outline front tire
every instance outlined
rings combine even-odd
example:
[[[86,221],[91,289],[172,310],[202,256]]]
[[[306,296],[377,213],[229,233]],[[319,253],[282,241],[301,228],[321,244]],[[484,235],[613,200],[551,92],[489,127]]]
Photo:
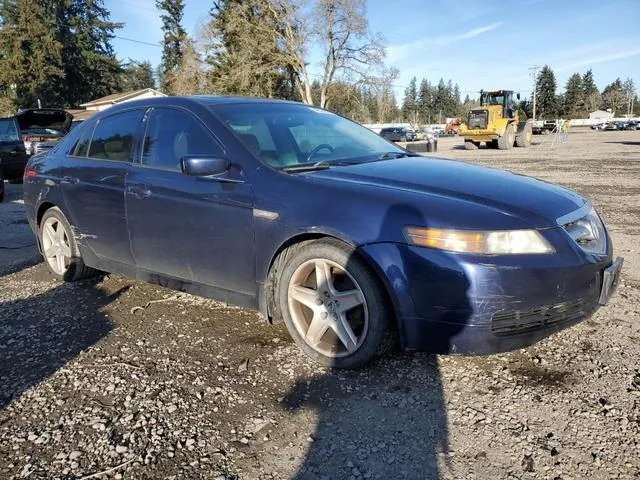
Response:
[[[60,209],[56,207],[52,207],[45,212],[40,222],[39,239],[45,262],[50,272],[59,279],[68,282],[75,282],[96,275],[97,271],[85,265],[81,257],[71,226]]]
[[[498,138],[498,148],[501,150],[508,150],[513,148],[515,140],[515,134],[513,124],[509,124],[506,128],[504,134]]]
[[[389,323],[391,316],[386,294],[375,275],[351,247],[338,241],[324,239],[305,242],[290,247],[283,256],[283,266],[277,282],[276,294],[279,308],[289,333],[300,349],[314,361],[328,367],[341,368],[357,368],[366,364],[376,356],[386,352],[394,342],[393,331]]]

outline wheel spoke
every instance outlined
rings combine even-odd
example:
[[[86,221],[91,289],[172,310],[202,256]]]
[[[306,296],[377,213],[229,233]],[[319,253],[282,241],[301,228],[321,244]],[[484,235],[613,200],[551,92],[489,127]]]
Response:
[[[350,352],[355,351],[357,347],[357,338],[349,324],[344,314],[338,316],[338,317],[333,323],[332,327],[336,335],[346,348]]]
[[[45,248],[44,254],[46,258],[51,258],[55,257],[55,250],[53,247],[53,245],[50,245],[46,250]]]
[[[314,315],[314,316],[305,335],[305,339],[310,345],[315,346],[319,343],[329,327],[329,323],[325,320],[321,319],[320,315]]]
[[[71,250],[69,246],[65,243],[64,242],[61,246],[61,250],[62,254],[63,255],[68,258],[72,257],[71,256]]]
[[[327,262],[323,261],[317,261],[315,264],[315,270],[317,286],[318,291],[326,291],[333,295],[334,292],[333,281],[331,271],[331,266]]]
[[[57,237],[60,242],[63,243],[65,242],[65,232],[64,227],[60,224],[62,223],[58,222],[56,228]]]
[[[56,233],[51,224],[47,223],[44,226],[43,232],[46,234],[50,243],[55,243],[56,237]]]
[[[351,290],[343,292],[337,292],[335,296],[336,300],[339,302],[338,311],[341,313],[345,313],[350,310],[354,308],[363,304],[364,300],[360,291],[358,290]]]
[[[66,269],[64,256],[60,254],[59,253],[56,257],[56,261],[58,270],[59,275],[60,274],[64,273],[65,269]]]
[[[318,297],[317,292],[310,288],[305,287],[298,285],[292,285],[289,289],[289,297],[310,308],[314,310],[317,306],[316,301]]]

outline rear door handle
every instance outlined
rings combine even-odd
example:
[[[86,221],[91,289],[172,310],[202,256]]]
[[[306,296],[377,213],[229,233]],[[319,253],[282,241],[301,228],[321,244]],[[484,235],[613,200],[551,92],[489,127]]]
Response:
[[[147,185],[141,184],[136,184],[134,185],[129,185],[127,188],[127,192],[131,194],[137,198],[141,199],[149,197],[152,195],[152,191],[148,187]]]

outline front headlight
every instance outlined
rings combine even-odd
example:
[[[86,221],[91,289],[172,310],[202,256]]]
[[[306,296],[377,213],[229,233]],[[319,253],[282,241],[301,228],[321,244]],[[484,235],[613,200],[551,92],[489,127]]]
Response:
[[[552,253],[556,251],[539,232],[535,230],[481,231],[476,231],[407,227],[405,231],[406,238],[411,244],[426,247],[455,252],[492,255],[513,254],[545,254]]]

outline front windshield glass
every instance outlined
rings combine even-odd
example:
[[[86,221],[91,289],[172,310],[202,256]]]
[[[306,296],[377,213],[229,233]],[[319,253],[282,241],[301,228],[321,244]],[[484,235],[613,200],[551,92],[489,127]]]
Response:
[[[504,95],[500,93],[501,94],[495,93],[488,93],[486,92],[482,94],[482,105],[486,106],[487,105],[503,105],[504,99]]]
[[[212,105],[211,109],[262,162],[272,167],[280,169],[305,165],[314,165],[320,162],[330,164],[356,163],[375,159],[389,153],[403,154],[405,151],[388,142],[370,130],[344,118],[321,109],[305,105],[269,103],[257,103]]]

